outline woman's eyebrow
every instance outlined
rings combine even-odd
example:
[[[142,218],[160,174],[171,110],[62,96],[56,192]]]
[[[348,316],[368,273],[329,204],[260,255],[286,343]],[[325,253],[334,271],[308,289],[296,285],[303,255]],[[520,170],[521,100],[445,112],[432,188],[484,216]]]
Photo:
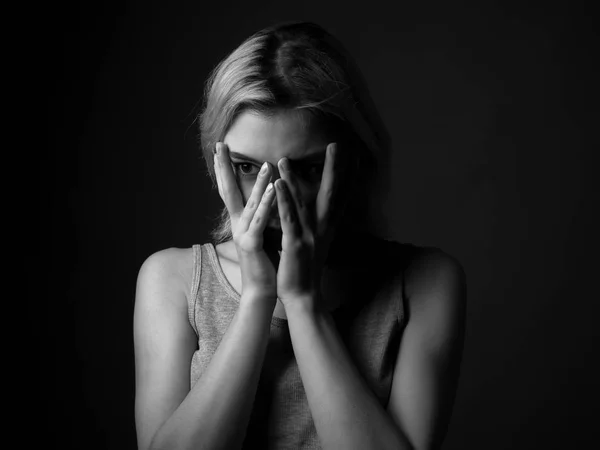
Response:
[[[230,157],[254,163],[258,165],[262,165],[262,162],[259,161],[255,159],[240,153],[232,151],[229,152],[230,156]]]
[[[320,161],[324,159],[326,154],[326,150],[322,150],[305,156],[301,158],[293,158],[295,159],[290,158],[291,161],[296,162],[304,163],[316,161]],[[230,156],[236,159],[243,160],[260,165],[264,163],[255,159],[240,153],[232,151],[229,151]]]

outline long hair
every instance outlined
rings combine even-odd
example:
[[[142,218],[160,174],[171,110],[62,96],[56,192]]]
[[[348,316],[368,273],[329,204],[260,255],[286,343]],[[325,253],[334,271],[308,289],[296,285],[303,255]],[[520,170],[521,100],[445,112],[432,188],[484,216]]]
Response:
[[[202,110],[198,117],[200,133],[200,145],[214,188],[216,184],[213,161],[216,143],[223,140],[227,132],[240,113],[247,111],[270,114],[281,108],[306,112],[324,127],[335,130],[343,141],[350,142],[360,156],[360,172],[366,175],[371,193],[377,192],[379,198],[388,190],[389,177],[382,169],[389,167],[390,137],[375,108],[362,75],[352,58],[337,39],[317,24],[310,22],[287,22],[271,26],[253,34],[214,68],[206,82]],[[233,238],[228,210],[224,206],[210,235],[217,244]],[[357,221],[368,219],[368,213],[356,216]],[[348,147],[341,145],[340,150]]]

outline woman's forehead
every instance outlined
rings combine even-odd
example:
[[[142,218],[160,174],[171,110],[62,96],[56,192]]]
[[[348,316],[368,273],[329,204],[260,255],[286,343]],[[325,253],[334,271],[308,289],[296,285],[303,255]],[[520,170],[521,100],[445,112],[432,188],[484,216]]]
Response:
[[[286,156],[292,159],[299,159],[325,150],[329,142],[324,135],[306,114],[296,111],[282,110],[269,115],[248,111],[242,112],[236,119],[227,133],[224,140],[231,152],[239,153],[254,159],[263,160]]]

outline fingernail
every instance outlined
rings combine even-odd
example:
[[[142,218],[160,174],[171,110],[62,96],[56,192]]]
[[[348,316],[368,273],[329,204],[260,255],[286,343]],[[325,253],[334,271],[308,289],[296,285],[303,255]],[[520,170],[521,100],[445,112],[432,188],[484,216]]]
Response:
[[[260,173],[262,175],[266,174],[268,166],[268,163],[266,162],[264,163],[263,164],[261,168]]]
[[[219,156],[221,152],[221,145],[223,145],[219,142],[217,142],[216,147],[216,155]]]
[[[284,159],[280,160],[280,165],[283,170],[288,171],[289,169],[289,163],[287,158],[282,158]]]

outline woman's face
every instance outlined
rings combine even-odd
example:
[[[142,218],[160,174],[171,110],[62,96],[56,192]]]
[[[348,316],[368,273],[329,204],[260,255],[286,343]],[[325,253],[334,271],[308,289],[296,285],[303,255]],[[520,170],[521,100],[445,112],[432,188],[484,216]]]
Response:
[[[284,156],[289,159],[292,170],[298,181],[298,186],[307,205],[314,208],[319,190],[325,159],[327,145],[331,142],[305,115],[305,120],[298,111],[282,110],[270,116],[263,115],[250,111],[242,112],[233,123],[223,141],[228,146],[233,168],[245,205],[251,193],[261,166],[265,162],[270,162],[272,171],[272,182],[279,178],[278,163]],[[275,201],[267,227],[280,229],[279,218]]]

